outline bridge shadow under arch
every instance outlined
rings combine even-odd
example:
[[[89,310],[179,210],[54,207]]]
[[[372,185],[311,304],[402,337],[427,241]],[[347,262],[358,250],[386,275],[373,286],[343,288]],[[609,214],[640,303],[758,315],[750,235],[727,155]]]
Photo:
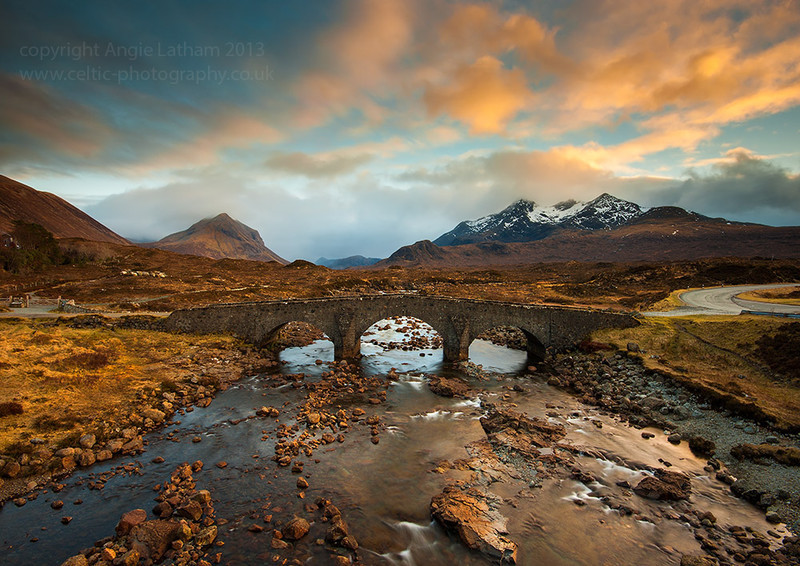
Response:
[[[315,325],[304,321],[297,320],[283,323],[274,328],[268,332],[265,341],[273,350],[281,350],[293,347],[300,347],[308,345],[317,340],[323,340],[331,342],[332,348],[332,340],[322,329]]]

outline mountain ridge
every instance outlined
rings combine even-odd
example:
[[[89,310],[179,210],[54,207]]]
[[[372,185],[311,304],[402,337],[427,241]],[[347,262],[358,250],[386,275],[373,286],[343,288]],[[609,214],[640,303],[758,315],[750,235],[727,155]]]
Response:
[[[365,267],[373,264],[381,260],[381,258],[366,257],[362,255],[353,255],[348,257],[338,258],[333,258],[319,257],[314,263],[321,266],[327,267],[331,269],[346,269],[352,267]]]
[[[456,228],[433,242],[426,240],[402,247],[372,267],[469,267],[567,261],[611,262],[692,260],[713,257],[755,257],[800,258],[800,227],[776,227],[709,217],[674,206],[655,207],[647,209],[604,193],[589,203],[581,203],[571,200],[549,207],[538,207],[533,202],[520,199],[498,213],[458,224]],[[468,243],[438,245],[437,241],[450,242],[472,240]]]
[[[14,221],[18,220],[41,225],[59,239],[71,238],[130,245],[129,241],[65,200],[51,193],[40,191],[8,177],[0,175],[0,233],[10,233],[14,226]]]
[[[635,203],[617,198],[607,193],[603,193],[589,202],[581,202],[574,200],[563,201],[551,206],[541,207],[531,200],[519,199],[501,211],[473,220],[462,221],[455,228],[432,241],[439,246],[453,246],[476,243],[484,241],[515,242],[537,241],[548,237],[562,230],[592,230],[617,228],[642,214],[647,210]]]

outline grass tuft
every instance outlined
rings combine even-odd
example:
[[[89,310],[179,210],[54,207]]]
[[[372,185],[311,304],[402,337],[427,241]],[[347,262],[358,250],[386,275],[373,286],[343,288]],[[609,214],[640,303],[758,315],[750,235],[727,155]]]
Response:
[[[4,402],[0,403],[0,417],[4,417],[12,415],[20,415],[24,413],[23,407],[20,402]]]

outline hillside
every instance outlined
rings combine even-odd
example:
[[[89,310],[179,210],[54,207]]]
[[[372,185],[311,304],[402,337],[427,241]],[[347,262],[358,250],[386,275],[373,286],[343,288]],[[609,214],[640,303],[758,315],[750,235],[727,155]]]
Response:
[[[65,200],[53,194],[40,191],[4,176],[0,175],[0,234],[11,232],[15,220],[20,220],[41,225],[57,238],[82,238],[88,240],[121,244],[130,244],[127,240],[100,223]]]
[[[712,219],[671,207],[650,210],[626,224],[614,229],[593,231],[575,230],[563,230],[549,237],[534,242],[484,242],[454,246],[437,246],[428,240],[400,248],[388,258],[377,263],[372,267],[381,268],[392,266],[419,267],[461,267],[573,261],[594,262],[673,261],[720,257],[735,257],[800,258],[800,227],[777,227],[729,222],[721,219]]]
[[[258,231],[222,213],[212,218],[203,219],[183,231],[171,234],[158,241],[141,245],[179,253],[194,255],[216,259],[244,259],[268,262],[273,261],[283,264],[289,263],[266,247]]]

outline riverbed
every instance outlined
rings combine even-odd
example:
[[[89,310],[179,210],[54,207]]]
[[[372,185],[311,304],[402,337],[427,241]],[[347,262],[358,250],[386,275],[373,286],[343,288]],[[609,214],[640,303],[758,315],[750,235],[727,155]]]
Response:
[[[431,520],[430,501],[448,483],[464,478],[441,464],[469,457],[469,445],[487,438],[479,420],[489,404],[503,402],[519,412],[565,426],[565,443],[582,448],[573,452],[575,465],[598,480],[587,485],[566,473],[537,477],[536,470],[490,482],[487,487],[503,501],[499,510],[508,521],[508,536],[517,543],[519,565],[679,564],[682,554],[701,554],[701,547],[683,509],[630,494],[622,485],[633,485],[650,469],[666,466],[692,477],[691,507],[713,513],[717,526],[744,525],[760,532],[787,534],[782,525],[769,525],[760,510],[732,496],[727,486],[712,478],[705,460],[695,457],[686,446],[669,444],[663,430],[648,429],[655,437],[644,440],[641,431],[580,402],[569,393],[527,376],[526,353],[478,340],[470,348],[470,358],[479,370],[443,366],[441,348],[386,349],[373,343],[405,339],[397,331],[403,321],[382,322],[390,328],[364,336],[359,371],[370,376],[398,375],[389,385],[384,402],[362,406],[367,414],[381,417],[380,441],[375,444],[367,427],[352,426],[343,433],[343,440],[317,449],[301,471],[310,486],[299,492],[296,475],[273,462],[279,424],[293,425],[303,398],[303,388],[258,375],[246,378],[218,395],[210,406],[176,414],[169,426],[147,436],[146,451],[135,459],[117,458],[74,473],[60,492],[45,491],[21,508],[8,504],[0,511],[0,565],[56,564],[111,534],[122,513],[137,508],[151,511],[155,489],[180,463],[202,461],[206,465],[195,477],[199,489],[209,489],[215,504],[223,564],[250,565],[293,559],[306,564],[331,564],[331,549],[320,543],[325,529],[309,505],[319,498],[330,500],[340,509],[359,545],[357,555],[361,563],[380,565],[477,565],[497,563],[495,559],[465,547],[460,540]],[[305,387],[319,378],[333,360],[333,346],[324,340],[281,352],[283,375],[304,374]],[[312,531],[286,552],[270,548],[272,530],[296,514],[312,522]],[[473,393],[467,399],[438,397],[427,387],[428,375],[458,376],[468,382]],[[281,409],[278,418],[255,418],[255,411],[264,405]],[[90,489],[90,483],[102,474],[109,476],[102,489]],[[624,499],[630,503],[624,510],[612,508],[609,502]],[[56,499],[65,503],[58,511],[50,507]]]

